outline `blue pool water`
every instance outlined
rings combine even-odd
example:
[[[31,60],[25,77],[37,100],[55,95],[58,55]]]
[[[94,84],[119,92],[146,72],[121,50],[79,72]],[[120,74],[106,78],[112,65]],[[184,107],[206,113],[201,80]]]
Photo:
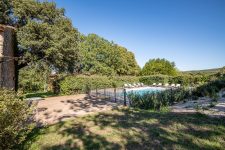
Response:
[[[136,93],[142,95],[146,93],[157,92],[163,91],[167,89],[168,88],[158,87],[138,87],[140,88],[136,88],[126,89],[126,93],[128,93],[125,95],[128,95],[132,93]],[[101,93],[100,94],[108,96],[112,98],[115,96],[114,92],[112,90],[108,91],[106,90],[105,94],[104,91],[105,90],[102,90],[97,92]],[[116,96],[117,100],[124,100],[124,93],[123,89],[116,91]],[[95,91],[94,92],[95,94]]]
[[[130,89],[127,90],[127,94],[134,93],[142,95],[146,93],[157,92],[163,91],[167,89],[166,88],[158,87],[146,87],[144,88]]]

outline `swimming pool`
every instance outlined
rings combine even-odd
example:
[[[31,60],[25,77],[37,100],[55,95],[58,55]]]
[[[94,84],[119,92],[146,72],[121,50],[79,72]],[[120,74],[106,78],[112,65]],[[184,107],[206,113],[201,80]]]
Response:
[[[140,94],[142,94],[140,95],[150,92],[148,93],[154,92],[158,92],[166,90],[166,88],[160,87],[142,87],[140,88],[126,89],[127,94],[133,93]]]
[[[116,93],[113,92],[115,92],[113,88],[109,89],[99,89],[97,92],[98,96],[101,96],[108,97],[114,100],[115,99],[123,101],[124,99],[124,89],[122,88],[118,88],[116,89]],[[152,92],[158,92],[166,90],[168,88],[158,87],[139,87],[135,88],[129,88],[125,89],[126,91],[126,96],[127,96],[132,93],[136,93],[142,95],[149,92],[151,93]],[[96,90],[93,90],[92,89],[91,94],[96,96]]]

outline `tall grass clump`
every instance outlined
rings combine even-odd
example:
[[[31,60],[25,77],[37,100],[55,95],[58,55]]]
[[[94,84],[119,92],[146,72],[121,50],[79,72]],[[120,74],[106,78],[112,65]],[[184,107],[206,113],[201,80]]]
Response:
[[[175,103],[178,102],[182,101],[190,96],[189,91],[183,88],[179,88],[181,89],[170,89],[163,91],[151,92],[147,92],[143,94],[140,94],[132,92],[133,93],[128,94],[128,98],[130,101],[130,103],[131,107],[143,109],[150,109],[159,110],[163,107],[166,107]]]

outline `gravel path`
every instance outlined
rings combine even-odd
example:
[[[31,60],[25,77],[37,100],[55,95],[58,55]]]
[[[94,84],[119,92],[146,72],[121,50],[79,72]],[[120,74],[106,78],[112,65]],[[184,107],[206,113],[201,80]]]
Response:
[[[110,110],[119,106],[119,104],[113,103],[106,100],[102,100],[97,98],[88,98],[85,94],[81,94],[79,95],[63,96],[47,98],[44,100],[39,101],[35,103],[36,112],[34,118],[38,125],[42,125],[53,124],[66,119],[73,117],[85,115],[101,111]]]
[[[211,99],[207,98],[201,98],[201,99],[193,101],[188,101],[184,103],[184,102],[179,103],[173,106],[171,106],[172,111],[175,112],[187,112],[185,113],[192,112],[200,112],[213,117],[225,117],[225,98],[220,98],[214,107],[210,107],[211,101],[212,103]]]

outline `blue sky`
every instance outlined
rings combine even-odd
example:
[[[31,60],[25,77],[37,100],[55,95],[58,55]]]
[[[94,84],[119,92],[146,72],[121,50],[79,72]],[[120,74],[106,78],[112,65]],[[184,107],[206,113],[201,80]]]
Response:
[[[176,63],[177,68],[182,71],[187,70],[191,70],[213,68],[225,66],[225,0],[48,0],[56,2],[58,7],[62,7],[66,9],[66,14],[72,21],[74,26],[83,34],[95,33],[107,39],[127,48],[135,54],[138,64],[142,67],[149,59],[156,58],[165,58]]]

